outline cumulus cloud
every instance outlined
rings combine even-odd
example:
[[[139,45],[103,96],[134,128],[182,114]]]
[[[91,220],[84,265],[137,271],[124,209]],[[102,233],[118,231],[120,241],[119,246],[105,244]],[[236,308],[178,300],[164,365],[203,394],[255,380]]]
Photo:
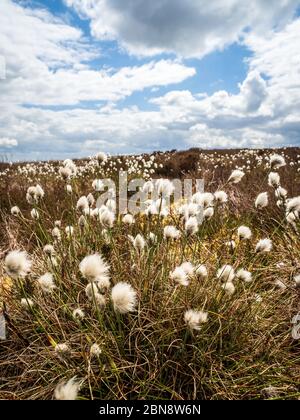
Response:
[[[17,146],[18,144],[17,140],[15,139],[3,137],[4,138],[0,138],[0,148],[4,147],[5,148],[9,148]]]
[[[121,46],[130,53],[145,56],[153,55],[165,52],[172,52],[187,57],[201,57],[215,50],[219,50],[236,41],[251,29],[253,33],[265,32],[277,25],[284,25],[293,14],[299,2],[298,0],[253,0],[249,2],[237,0],[163,0],[159,1],[139,0],[80,0],[65,0],[66,5],[73,7],[78,13],[90,20],[92,35],[102,40],[117,40]]]
[[[195,69],[182,60],[161,58],[117,69],[102,69],[98,71],[89,64],[98,53],[80,31],[45,11],[22,7],[8,0],[2,0],[0,4],[0,54],[6,57],[7,78],[0,81],[0,148],[12,147],[15,159],[79,157],[93,154],[100,150],[115,153],[129,153],[196,146],[205,147],[256,147],[299,144],[300,126],[300,52],[299,48],[300,32],[300,18],[286,24],[286,19],[290,16],[291,2],[285,1],[286,9],[281,9],[282,26],[263,32],[251,30],[244,34],[242,41],[252,53],[248,61],[249,71],[244,80],[238,86],[238,92],[234,94],[221,90],[209,95],[204,92],[192,92],[183,86],[170,87],[174,83],[179,83],[195,74]],[[142,109],[137,106],[120,106],[119,100],[145,88],[149,89],[149,103]],[[97,24],[98,15],[94,0],[86,0],[85,4],[93,15],[90,22]],[[186,55],[203,54],[202,43],[204,38],[199,35],[200,49],[190,50]],[[103,101],[96,106],[83,107],[83,101]],[[267,15],[274,22],[278,1]],[[182,40],[188,49],[197,43]],[[160,46],[158,50],[173,50],[173,46]],[[270,2],[262,1],[253,3],[267,6]],[[169,86],[170,90],[156,90],[162,86]],[[46,105],[61,105],[50,110]],[[161,5],[168,5],[169,1],[156,2]],[[252,14],[252,2],[246,6]],[[118,2],[113,0],[110,7],[116,7]],[[233,0],[227,5],[240,6]],[[13,15],[15,26],[8,23]],[[196,12],[206,13],[204,6]],[[207,32],[209,37],[212,30],[208,25]],[[179,45],[177,52],[183,54]],[[177,5],[174,0],[175,15]],[[128,2],[133,7],[136,2]],[[116,30],[116,40],[120,36]],[[192,2],[187,2],[188,9]]]
[[[6,59],[6,79],[1,81],[0,98],[1,103],[19,103],[35,105],[75,105],[83,101],[116,101],[149,87],[162,86],[181,82],[195,74],[194,68],[188,67],[176,60],[168,60],[152,61],[143,65],[116,69],[101,69],[97,71],[89,66],[88,62],[99,54],[85,39],[81,31],[65,23],[44,10],[27,8],[22,7],[8,0],[1,0],[0,7],[0,54]],[[10,24],[13,15],[14,25]]]

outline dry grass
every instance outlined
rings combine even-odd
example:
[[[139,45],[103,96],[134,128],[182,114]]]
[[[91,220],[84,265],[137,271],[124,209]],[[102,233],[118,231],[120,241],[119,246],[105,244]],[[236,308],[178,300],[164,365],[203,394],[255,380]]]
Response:
[[[75,376],[82,381],[79,399],[300,399],[299,369],[300,355],[300,341],[291,338],[292,319],[299,311],[299,292],[292,278],[300,272],[300,245],[298,228],[287,224],[284,210],[277,207],[273,189],[267,185],[268,170],[264,157],[270,155],[271,151],[247,152],[232,151],[208,152],[192,150],[187,152],[156,153],[155,160],[158,164],[153,177],[204,178],[206,191],[226,190],[229,202],[215,210],[214,216],[201,225],[196,236],[185,236],[183,222],[175,212],[163,220],[158,216],[137,216],[133,226],[125,226],[119,217],[105,236],[100,221],[89,219],[86,229],[78,228],[79,213],[74,209],[78,198],[92,191],[92,179],[109,176],[115,179],[120,168],[127,169],[127,161],[134,162],[136,158],[111,158],[116,163],[112,169],[109,164],[99,167],[89,166],[89,161],[77,161],[77,166],[86,167],[72,180],[73,195],[66,194],[63,181],[57,174],[59,161],[40,173],[35,164],[35,174],[20,172],[19,166],[13,165],[6,174],[1,176],[1,226],[0,297],[6,318],[8,337],[0,346],[0,399],[51,399],[56,385]],[[109,291],[105,292],[106,307],[100,310],[95,303],[88,300],[84,292],[87,282],[79,272],[79,263],[84,257],[95,252],[100,252],[109,264],[112,285],[122,281],[129,282],[138,294],[138,306],[135,312],[122,315],[114,311]],[[12,281],[7,277],[3,265],[5,255],[11,249],[27,249],[33,261],[32,273],[23,280]],[[279,169],[282,186],[288,190],[288,198],[300,194],[297,148],[279,152],[285,155],[287,165]],[[174,284],[169,277],[170,271],[184,261],[207,265],[208,277],[202,280],[194,275],[188,287]],[[231,264],[235,269],[244,268],[252,273],[253,281],[249,284],[235,278],[235,294],[228,296],[222,288],[215,272],[224,264]],[[30,218],[31,207],[25,198],[27,188],[38,182],[44,187],[45,197],[38,205],[40,219],[36,222]],[[184,314],[187,309],[203,310],[208,313],[208,322],[202,325],[200,331],[190,330],[184,322]],[[52,294],[43,293],[36,280],[47,271],[53,272],[57,287]],[[163,237],[163,226],[175,224],[183,233],[178,241],[166,241]],[[141,254],[137,252],[128,239],[128,235],[142,234],[148,245]],[[243,167],[247,175],[237,185],[227,184],[228,176],[236,166]],[[267,237],[273,241],[273,251],[261,255],[254,252],[258,240]],[[258,210],[253,206],[256,195],[268,190],[270,198],[268,207]],[[43,252],[43,246],[54,242],[58,264],[54,267]],[[242,225],[250,226],[253,237],[248,241],[239,241],[235,230]],[[55,243],[50,233],[57,219],[62,220],[62,240]],[[54,349],[57,343],[67,343],[71,352],[59,358]],[[72,318],[72,311],[79,307],[83,309],[86,316],[80,323]],[[88,350],[93,343],[98,343],[102,351],[101,356],[92,358]],[[19,302],[24,296],[36,302],[32,309],[26,311]],[[64,226],[75,226],[75,233],[71,241],[63,234]],[[20,206],[22,216],[14,217],[9,214],[12,205]],[[153,244],[147,239],[149,232],[155,233],[159,239]],[[235,250],[225,245],[229,240],[236,240]],[[276,286],[277,279],[284,283],[285,289]],[[260,154],[263,163],[258,165]]]

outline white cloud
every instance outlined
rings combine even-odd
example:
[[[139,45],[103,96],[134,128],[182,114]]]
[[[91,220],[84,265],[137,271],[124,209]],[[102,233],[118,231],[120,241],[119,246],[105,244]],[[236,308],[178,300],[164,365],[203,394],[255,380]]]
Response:
[[[107,69],[98,72],[89,67],[89,60],[97,53],[86,42],[81,32],[43,11],[26,9],[7,0],[0,0],[0,53],[7,58],[7,80],[0,80],[0,147],[13,146],[14,158],[42,158],[81,157],[103,150],[113,153],[129,153],[162,149],[185,148],[193,145],[204,147],[259,147],[273,145],[299,144],[300,130],[300,19],[264,33],[250,31],[244,37],[244,42],[252,52],[249,62],[249,71],[244,81],[240,83],[238,93],[232,94],[224,90],[208,95],[202,92],[193,93],[186,89],[169,91],[161,97],[155,88],[181,82],[195,73],[194,69],[177,60],[159,60],[137,66],[118,69]],[[121,109],[117,101],[145,88],[152,90],[151,106],[145,111],[136,106]],[[100,109],[81,109],[81,102],[86,100],[107,101]],[[48,110],[38,105],[72,105],[71,109]],[[25,108],[24,103],[35,104],[34,108]],[[186,49],[195,47],[188,40]],[[17,25],[9,24],[12,15]],[[236,5],[235,0],[231,0],[227,5]],[[210,25],[207,29],[209,37],[212,30]],[[268,6],[269,2],[255,2]],[[247,3],[250,15],[253,10]],[[290,14],[282,12],[283,18]],[[166,0],[158,4],[170,3]],[[119,3],[113,0],[112,5]],[[178,2],[174,2],[175,10]],[[93,22],[97,19],[96,13]]]
[[[163,0],[159,1],[137,0],[65,0],[66,4],[75,8],[79,14],[90,19],[91,23],[91,31],[94,36],[102,40],[117,40],[121,46],[131,53],[138,55],[153,55],[164,52],[172,52],[187,57],[200,57],[215,50],[220,50],[232,43],[239,40],[249,29],[255,33],[261,32],[265,33],[276,25],[283,25],[290,19],[299,4],[299,0],[253,0],[249,2],[238,0]]]
[[[4,147],[5,148],[9,148],[14,147],[18,145],[18,141],[15,139],[3,137],[4,138],[0,138],[0,148]]]
[[[0,102],[5,103],[40,105],[75,105],[83,101],[116,101],[146,88],[158,86],[163,86],[178,83],[195,74],[195,70],[175,60],[166,60],[154,61],[138,66],[96,71],[88,66],[88,60],[97,56],[96,50],[86,42],[81,31],[65,23],[44,10],[25,8],[13,3],[9,0],[1,0],[0,7],[0,54],[6,59],[6,79],[1,81]]]

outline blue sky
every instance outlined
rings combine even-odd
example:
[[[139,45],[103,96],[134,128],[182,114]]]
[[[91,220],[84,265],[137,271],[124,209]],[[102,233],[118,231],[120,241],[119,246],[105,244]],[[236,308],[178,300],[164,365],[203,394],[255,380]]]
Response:
[[[205,148],[299,146],[300,122],[299,108],[300,100],[300,55],[298,46],[300,42],[299,0],[254,0],[250,6],[237,0],[185,0],[155,0],[151,2],[144,0],[43,0],[25,1],[2,0],[0,6],[0,63],[5,62],[6,76],[0,80],[0,155],[17,160],[89,156],[101,150],[114,154],[150,152],[159,149],[199,147]]]

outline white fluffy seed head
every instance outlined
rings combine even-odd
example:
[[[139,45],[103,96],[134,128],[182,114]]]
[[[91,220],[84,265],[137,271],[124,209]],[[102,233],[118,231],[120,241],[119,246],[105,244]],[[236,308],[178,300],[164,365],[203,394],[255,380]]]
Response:
[[[94,283],[90,283],[86,286],[85,291],[85,293],[89,300],[92,301],[97,293],[99,293],[99,290],[96,284]]]
[[[300,274],[299,274],[295,276],[294,275],[295,286],[298,288],[300,288]]]
[[[23,308],[28,310],[32,308],[33,306],[34,308],[34,303],[32,299],[28,298],[22,298],[20,303]]]
[[[251,238],[252,234],[252,233],[249,227],[245,226],[240,226],[237,231],[238,237],[241,240],[246,240]]]
[[[284,188],[280,186],[275,190],[275,196],[279,199],[285,199],[287,195],[287,190]]]
[[[193,235],[197,233],[198,229],[198,222],[196,217],[189,217],[186,222],[185,225],[185,230],[188,235]]]
[[[122,221],[124,224],[131,225],[134,223],[134,218],[131,214],[127,214],[123,216]]]
[[[73,310],[72,315],[73,319],[77,321],[79,320],[83,320],[85,318],[85,314],[83,310],[80,308],[75,308],[77,309]]]
[[[40,217],[38,210],[37,211],[34,207],[34,209],[32,209],[30,215],[31,213],[31,218],[35,220],[38,220]]]
[[[31,261],[28,256],[28,254],[24,251],[14,250],[16,251],[11,251],[6,257],[5,259],[4,266],[6,273],[12,278],[16,279],[20,277],[23,278],[30,272],[31,266]]]
[[[270,156],[270,165],[272,169],[277,169],[281,167],[286,165],[286,164],[285,160],[283,156],[276,154],[274,154]]]
[[[83,259],[80,264],[79,267],[82,276],[90,282],[95,282],[105,284],[109,286],[109,270],[110,268],[103,258],[100,254],[96,253],[88,256]]]
[[[97,343],[95,343],[91,345],[90,350],[90,355],[93,357],[98,357],[102,352],[102,351],[100,347]]]
[[[194,274],[195,268],[193,264],[187,261],[186,261],[184,262],[179,266],[181,267],[188,276],[192,276]]]
[[[270,252],[272,248],[272,241],[270,239],[267,238],[259,240],[256,246],[255,251],[261,253],[263,253]]]
[[[187,311],[186,311],[184,315],[184,320],[188,327],[193,330],[200,330],[201,328],[201,324],[203,324],[207,322],[208,318],[208,313],[206,312],[200,311],[196,311],[191,309]]]
[[[73,226],[68,226],[65,228],[65,232],[68,239],[69,237],[69,239],[73,236],[74,232],[74,230]]]
[[[229,281],[221,285],[222,289],[224,290],[227,295],[233,295],[235,291],[235,287],[233,283]]]
[[[54,227],[53,231],[52,229],[52,234],[53,238],[58,239],[56,240],[60,240],[61,236],[61,233],[59,228],[58,227]]]
[[[205,265],[203,264],[201,264],[197,266],[195,270],[195,274],[201,278],[206,278],[208,275],[207,269]]]
[[[56,287],[55,283],[54,282],[53,276],[50,272],[46,273],[39,278],[37,282],[44,292],[49,293],[53,291]]]
[[[78,381],[77,383],[75,376],[68,381],[62,383],[57,386],[54,392],[54,396],[56,400],[76,400],[78,393],[80,385]]]
[[[244,177],[245,173],[242,171],[238,169],[235,170],[234,169],[229,177],[228,181],[229,181],[235,184],[240,182],[243,177]]]
[[[13,206],[11,209],[11,213],[13,216],[17,216],[20,215],[21,212],[18,206]]]
[[[44,246],[43,251],[46,255],[51,256],[55,255],[55,251],[54,247],[50,244],[48,244]]]
[[[103,309],[106,305],[106,300],[105,296],[101,293],[96,293],[95,296],[94,295],[96,305],[101,309]]]
[[[174,281],[176,283],[183,286],[188,286],[189,284],[188,274],[185,272],[183,268],[179,266],[180,267],[176,267],[170,274],[170,279]]]
[[[226,192],[224,191],[217,191],[214,193],[215,201],[219,204],[223,204],[227,202],[228,200],[228,196]]]
[[[217,278],[223,281],[224,282],[232,282],[235,276],[235,273],[233,268],[231,265],[225,264],[227,265],[223,265],[217,272]]]
[[[248,271],[243,269],[239,269],[236,274],[236,278],[245,282],[251,282],[252,280],[252,276],[251,272]]]
[[[236,245],[235,241],[233,240],[229,240],[231,241],[227,241],[226,240],[225,245],[231,249],[231,250],[235,249]]]
[[[180,236],[181,235],[180,232],[175,226],[171,225],[168,225],[164,227],[164,229],[163,233],[164,239],[178,239]]]
[[[108,158],[108,156],[103,152],[99,152],[96,156],[96,158],[100,164],[102,164],[106,162]]]
[[[146,245],[146,243],[144,237],[142,235],[138,234],[133,240],[133,244],[135,249],[140,252],[142,252],[144,249]]]
[[[276,188],[278,188],[280,184],[280,177],[278,173],[274,172],[270,172],[270,174],[268,176],[268,182],[269,186]]]
[[[86,196],[81,196],[78,200],[76,205],[76,209],[79,211],[83,212],[84,210],[89,208],[89,202]]]
[[[99,218],[102,225],[107,228],[112,228],[114,223],[115,217],[114,213],[107,209],[105,209],[105,210],[101,212]]]
[[[61,355],[66,355],[70,353],[70,349],[68,345],[65,343],[58,343],[57,345],[56,343],[55,350],[54,348],[56,354]]]
[[[115,311],[123,314],[134,311],[137,303],[137,296],[135,291],[130,284],[124,282],[120,282],[113,287],[111,292],[111,296],[114,308]]]
[[[295,197],[288,200],[286,206],[287,214],[295,212],[299,212],[300,210],[300,196],[296,197]]]
[[[209,207],[207,208],[203,211],[203,215],[204,219],[205,219],[209,220],[214,214],[214,209],[213,207]]]
[[[263,192],[258,195],[255,201],[255,207],[258,208],[263,208],[267,206],[268,204],[268,194],[267,192]]]
[[[157,235],[156,235],[152,232],[150,232],[148,236],[149,239],[152,244],[155,244],[157,241]]]

